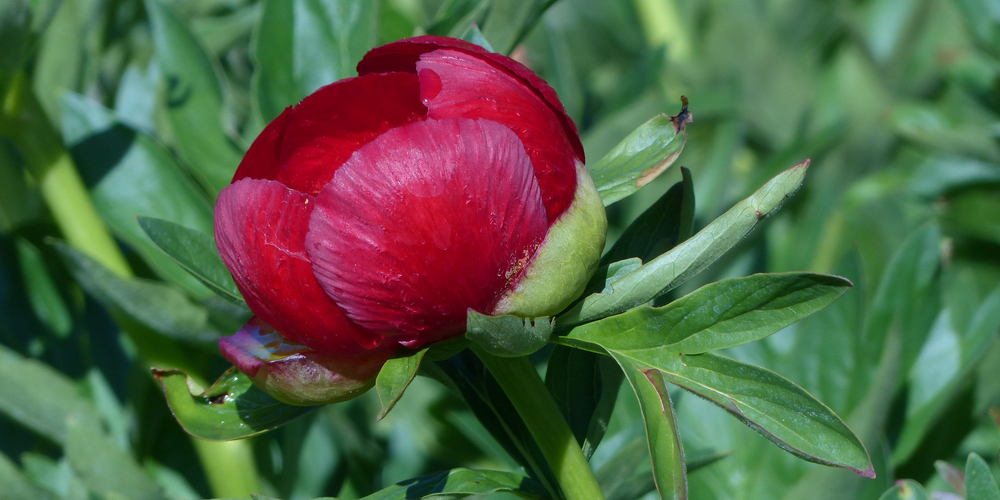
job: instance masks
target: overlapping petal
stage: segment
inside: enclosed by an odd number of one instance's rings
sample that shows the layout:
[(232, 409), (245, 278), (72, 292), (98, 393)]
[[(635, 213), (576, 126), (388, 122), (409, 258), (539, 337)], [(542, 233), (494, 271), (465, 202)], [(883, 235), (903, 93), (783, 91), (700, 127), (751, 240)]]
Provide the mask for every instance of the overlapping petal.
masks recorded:
[(425, 119), (427, 110), (419, 100), (419, 82), (413, 74), (398, 72), (387, 74), (374, 74), (342, 80), (324, 87), (307, 97), (299, 104), (286, 110), (263, 130), (248, 152), (234, 176), (234, 182), (244, 178), (277, 180), (286, 186), (306, 194), (315, 195), (331, 180), (338, 167), (360, 147), (392, 128)]
[(382, 336), (375, 333), (363, 331), (349, 321), (334, 302), (326, 295), (313, 274), (312, 264), (304, 246), (309, 219), (316, 205), (312, 197), (288, 188), (276, 181), (245, 179), (236, 182), (221, 192), (216, 203), (215, 231), (221, 256), (252, 311), (264, 321), (273, 326), (287, 338), (317, 350), (343, 356), (356, 356), (382, 347)]
[(350, 319), (362, 327), (393, 336), (392, 340), (414, 347), (453, 336), (464, 329), (467, 308), (489, 312), (502, 293), (513, 284), (543, 238), (548, 227), (543, 201), (530, 161), (519, 138), (507, 127), (489, 120), (447, 119), (429, 120), (395, 128), (359, 149), (341, 168), (317, 198), (305, 243), (318, 281)]

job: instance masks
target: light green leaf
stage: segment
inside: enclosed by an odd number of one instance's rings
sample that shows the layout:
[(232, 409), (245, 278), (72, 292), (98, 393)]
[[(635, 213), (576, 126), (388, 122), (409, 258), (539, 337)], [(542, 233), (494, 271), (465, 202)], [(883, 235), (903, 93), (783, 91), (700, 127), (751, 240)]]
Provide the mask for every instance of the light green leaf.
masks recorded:
[(899, 482), (883, 494), (879, 500), (930, 500), (926, 491), (918, 482), (908, 479)]
[(382, 407), (375, 420), (381, 421), (392, 409), (416, 375), (424, 356), (429, 349), (425, 348), (418, 351), (406, 350), (393, 356), (383, 366), (376, 377), (375, 386)]
[(916, 169), (910, 181), (910, 189), (916, 194), (929, 198), (933, 198), (954, 190), (982, 184), (995, 184), (1000, 183), (1000, 165), (951, 155), (940, 155), (927, 160)]
[(653, 475), (661, 500), (680, 500), (687, 499), (687, 482), (683, 450), (672, 403), (661, 372), (655, 369), (641, 369), (627, 357), (612, 351), (612, 355), (621, 367), (633, 388), (639, 401), (645, 425), (648, 444), (653, 465)]
[(618, 239), (613, 246), (602, 258), (602, 265), (630, 258), (636, 257), (646, 262), (663, 253), (689, 238), (693, 229), (695, 203), (692, 179), (688, 169), (681, 167), (683, 180), (675, 184), (655, 203), (635, 220)]
[(172, 413), (187, 433), (199, 438), (210, 440), (234, 440), (256, 435), (276, 428), (317, 408), (306, 406), (293, 406), (280, 402), (256, 387), (248, 377), (234, 368), (230, 368), (207, 390), (198, 389), (182, 370), (153, 370), (154, 376), (160, 381)]
[(469, 309), (467, 319), (467, 329), (466, 338), (477, 344), (484, 350), (494, 355), (508, 357), (525, 356), (534, 352), (547, 344), (553, 330), (553, 321), (546, 317), (530, 319), (510, 315), (496, 316), (485, 315)]
[(588, 167), (604, 203), (607, 206), (631, 195), (660, 175), (679, 157), (686, 141), (685, 125), (690, 119), (685, 99), (685, 104), (677, 116), (662, 114), (651, 119), (632, 132), (600, 160)]
[(275, 119), (286, 107), (297, 103), (320, 87), (357, 74), (355, 67), (365, 53), (373, 47), (377, 31), (379, 3), (371, 0), (340, 0), (332, 2), (317, 0), (266, 0), (253, 43), (253, 53), (258, 69), (254, 76), (255, 102), (265, 123)]
[(45, 112), (51, 123), (60, 123), (62, 95), (67, 91), (82, 92), (98, 77), (106, 19), (104, 6), (100, 0), (79, 0), (67, 2), (60, 2), (39, 43), (32, 74), (32, 86)]
[(65, 338), (71, 333), (72, 321), (68, 307), (60, 294), (39, 250), (27, 240), (22, 238), (17, 238), (16, 243), (21, 271), (29, 301), (36, 316), (58, 337)]
[(496, 52), (485, 37), (476, 24), (469, 24), (468, 28), (461, 37), (461, 39), (477, 45), (490, 52)]
[(496, 47), (496, 52), (507, 55), (511, 53), (517, 45), (531, 29), (544, 11), (553, 4), (555, 0), (492, 0), (487, 17), (483, 23), (483, 34), (492, 47)]
[(970, 500), (1000, 500), (1000, 488), (997, 483), (996, 479), (986, 462), (977, 453), (970, 453), (966, 463), (965, 476), (965, 482), (966, 498)]
[(104, 498), (116, 498), (140, 500), (149, 500), (165, 499), (164, 493), (160, 488), (127, 451), (123, 449), (94, 422), (89, 422), (72, 414), (66, 421), (67, 437), (65, 448), (66, 458), (80, 480), (88, 489)]
[(178, 290), (164, 283), (137, 278), (125, 279), (119, 277), (85, 254), (61, 242), (53, 241), (53, 245), (62, 256), (71, 274), (86, 291), (122, 320), (138, 323), (145, 327), (168, 337), (195, 342), (214, 342), (221, 334), (211, 326), (207, 309), (194, 303)]
[(662, 307), (642, 306), (621, 314), (576, 327), (558, 340), (567, 344), (586, 348), (582, 343), (622, 352), (663, 349), (689, 355), (736, 346), (765, 338), (825, 307), (838, 298), (851, 286), (850, 282), (840, 277), (807, 273), (775, 273), (728, 279), (712, 283)]
[(223, 125), (223, 92), (218, 70), (202, 45), (184, 22), (159, 0), (145, 0), (145, 6), (151, 22), (156, 57), (166, 86), (166, 111), (180, 154), (192, 167), (193, 173), (213, 197), (231, 182), (234, 173), (241, 160), (243, 151)]
[(215, 293), (239, 305), (245, 305), (241, 294), (220, 256), (213, 238), (205, 233), (160, 219), (140, 216), (137, 223), (155, 245)]
[(611, 285), (612, 290), (589, 296), (558, 318), (560, 326), (571, 326), (620, 313), (650, 301), (666, 293), (709, 266), (746, 236), (762, 219), (779, 209), (784, 200), (796, 192), (803, 180), (809, 162), (806, 161), (781, 173), (689, 239), (620, 279)]
[(530, 479), (514, 473), (495, 471), (458, 468), (451, 470), (408, 480), (384, 489), (371, 495), (364, 497), (360, 500), (403, 500), (427, 498), (463, 498), (474, 495), (486, 495), (503, 492), (510, 493), (522, 498), (532, 499), (541, 498), (542, 490)]
[(0, 485), (3, 485), (3, 492), (0, 494), (4, 500), (54, 500), (56, 497), (48, 492), (40, 489), (30, 482), (26, 476), (22, 473), (14, 462), (4, 454), (0, 452)]

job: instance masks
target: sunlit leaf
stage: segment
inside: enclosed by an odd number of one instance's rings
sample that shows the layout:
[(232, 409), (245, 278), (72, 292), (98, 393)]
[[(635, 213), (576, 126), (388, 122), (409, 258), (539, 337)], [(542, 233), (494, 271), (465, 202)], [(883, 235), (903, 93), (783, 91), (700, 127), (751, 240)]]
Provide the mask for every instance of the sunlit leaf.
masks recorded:
[(966, 497), (970, 500), (1000, 500), (1000, 488), (988, 464), (977, 453), (970, 453), (966, 463), (965, 476), (965, 487)]
[(426, 348), (418, 351), (405, 351), (394, 356), (387, 361), (379, 372), (375, 382), (375, 388), (382, 406), (376, 420), (382, 420), (392, 409), (416, 375), (422, 361), (428, 349)]
[(360, 500), (403, 500), (427, 498), (463, 498), (474, 495), (488, 495), (494, 493), (511, 493), (521, 498), (532, 499), (541, 498), (544, 491), (535, 483), (529, 479), (514, 473), (484, 470), (474, 470), (459, 468), (408, 480), (389, 487), (371, 495), (364, 497)]

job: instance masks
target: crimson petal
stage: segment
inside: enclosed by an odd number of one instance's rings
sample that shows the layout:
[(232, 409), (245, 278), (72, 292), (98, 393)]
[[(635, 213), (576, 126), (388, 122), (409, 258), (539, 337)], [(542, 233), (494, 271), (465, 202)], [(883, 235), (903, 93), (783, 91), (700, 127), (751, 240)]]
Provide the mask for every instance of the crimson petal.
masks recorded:
[(304, 246), (310, 216), (315, 206), (312, 197), (290, 189), (275, 181), (244, 179), (229, 186), (220, 193), (216, 204), (215, 229), (218, 249), (251, 310), (259, 317), (282, 333), (286, 338), (320, 351), (342, 356), (358, 356), (381, 347), (382, 335), (366, 332), (351, 324), (338, 307), (325, 293), (313, 275), (312, 264)]
[(251, 147), (234, 176), (234, 181), (246, 178), (276, 180), (295, 190), (315, 196), (333, 176), (337, 168), (359, 148), (391, 128), (427, 118), (426, 109), (419, 100), (419, 82), (413, 74), (398, 73), (376, 74), (342, 80), (326, 86), (307, 97), (298, 105), (288, 108), (265, 128)]
[(365, 328), (393, 335), (393, 340), (413, 348), (463, 332), (467, 310), (490, 311), (502, 293), (514, 283), (547, 231), (545, 210), (529, 159), (516, 135), (504, 125), (487, 120), (449, 119), (419, 122), (392, 130), (358, 150), (317, 197), (306, 244), (318, 281), (351, 320)]

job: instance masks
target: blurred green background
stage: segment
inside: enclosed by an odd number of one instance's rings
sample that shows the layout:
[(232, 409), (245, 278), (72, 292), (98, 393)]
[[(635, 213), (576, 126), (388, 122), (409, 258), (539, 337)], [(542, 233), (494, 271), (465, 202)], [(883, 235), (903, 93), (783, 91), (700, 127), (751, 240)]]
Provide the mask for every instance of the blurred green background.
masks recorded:
[[(869, 448), (879, 476), (874, 480), (802, 461), (785, 453), (715, 407), (687, 395), (674, 395), (688, 456), (729, 455), (690, 474), (691, 499), (877, 498), (899, 478), (913, 478), (935, 489), (951, 491), (934, 467), (938, 459), (962, 467), (969, 452), (978, 452), (996, 469), (1000, 434), (990, 412), (1000, 401), (1000, 142), (1000, 2), (993, 0), (568, 0), (550, 1), (482, 0), (0, 0), (0, 290), (0, 498), (187, 498), (246, 497), (250, 490), (281, 498), (356, 498), (410, 477), (459, 466), (514, 470), (517, 466), (456, 396), (436, 382), (418, 377), (389, 418), (375, 424), (378, 402), (371, 395), (314, 412), (274, 432), (236, 443), (208, 444), (188, 439), (169, 413), (149, 366), (179, 366), (207, 383), (228, 367), (215, 348), (215, 338), (235, 332), (248, 311), (219, 299), (156, 248), (135, 223), (135, 215), (154, 216), (211, 233), (213, 196), (228, 183), (243, 152), (266, 122), (319, 86), (354, 74), (354, 65), (371, 46), (423, 33), (463, 36), (474, 21), (495, 51), (514, 54), (553, 85), (580, 130), (589, 161), (595, 162), (637, 126), (659, 113), (676, 113), (685, 94), (695, 118), (679, 162), (693, 172), (699, 228), (782, 170), (808, 157), (813, 163), (803, 189), (726, 258), (684, 286), (679, 294), (720, 278), (792, 270), (837, 273), (856, 285), (835, 305), (761, 342), (731, 350), (728, 355), (771, 368), (800, 384), (848, 421)], [(653, 495), (642, 420), (630, 390), (621, 392), (609, 432), (592, 460), (611, 498), (624, 500)], [(611, 240), (681, 177), (676, 167), (633, 197), (610, 207)]]

